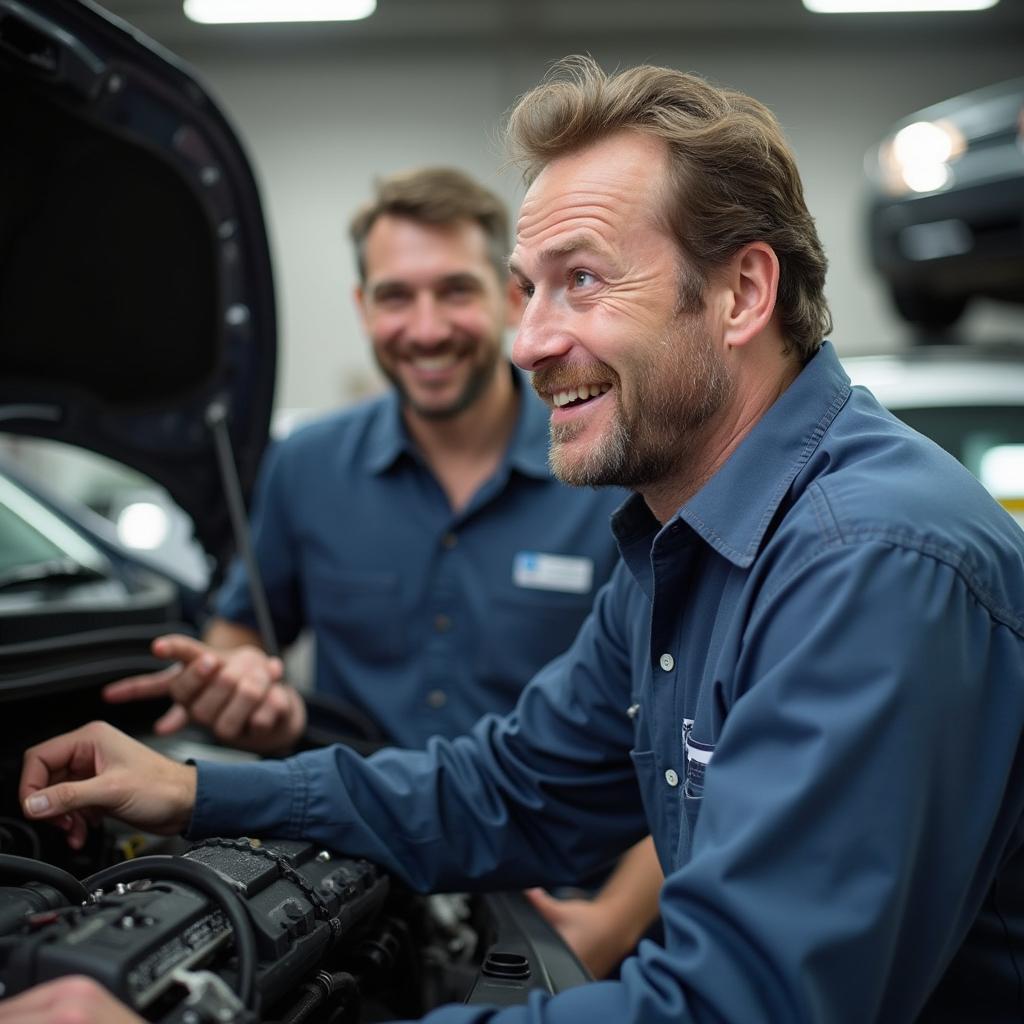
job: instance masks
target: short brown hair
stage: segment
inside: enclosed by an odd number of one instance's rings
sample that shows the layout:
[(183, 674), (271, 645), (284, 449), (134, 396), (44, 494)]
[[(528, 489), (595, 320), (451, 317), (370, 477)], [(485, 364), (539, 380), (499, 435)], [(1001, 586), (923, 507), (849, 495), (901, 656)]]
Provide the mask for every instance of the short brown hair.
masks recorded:
[(509, 247), (509, 217), (507, 208), (499, 197), (466, 174), (454, 168), (433, 167), (412, 170), (377, 179), (373, 197), (356, 212), (350, 223), (350, 236), (354, 245), (358, 272), (361, 282), (366, 280), (365, 241), (373, 225), (380, 216), (389, 215), (407, 218), (420, 223), (434, 225), (451, 225), (461, 221), (471, 221), (480, 225), (486, 237), (489, 258), (502, 281), (508, 274), (507, 261)]
[(529, 183), (551, 159), (573, 152), (618, 130), (631, 129), (659, 137), (667, 143), (670, 155), (668, 222), (696, 280), (689, 297), (699, 309), (708, 269), (725, 264), (745, 244), (759, 240), (771, 245), (780, 262), (778, 309), (785, 337), (803, 361), (813, 355), (833, 326), (823, 291), (827, 262), (805, 200), (795, 159), (773, 114), (761, 103), (741, 93), (716, 88), (698, 76), (647, 64), (608, 76), (590, 57), (568, 57), (556, 63), (546, 81), (521, 98), (508, 117), (508, 135), (515, 154), (522, 163)]

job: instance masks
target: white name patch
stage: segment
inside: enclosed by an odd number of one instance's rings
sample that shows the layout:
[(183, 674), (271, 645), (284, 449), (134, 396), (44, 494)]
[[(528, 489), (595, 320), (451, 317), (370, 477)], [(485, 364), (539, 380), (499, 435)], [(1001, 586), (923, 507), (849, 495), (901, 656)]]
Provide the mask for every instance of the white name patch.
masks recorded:
[(592, 559), (584, 557), (564, 556), (533, 552), (520, 552), (514, 557), (513, 580), (518, 587), (582, 594), (589, 593), (592, 587), (594, 566)]

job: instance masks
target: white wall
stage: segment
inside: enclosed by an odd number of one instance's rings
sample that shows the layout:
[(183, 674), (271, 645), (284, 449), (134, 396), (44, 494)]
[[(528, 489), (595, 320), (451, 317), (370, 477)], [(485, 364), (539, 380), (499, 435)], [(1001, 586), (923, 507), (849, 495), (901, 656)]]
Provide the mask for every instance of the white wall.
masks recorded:
[[(272, 56), (265, 53), (182, 52), (219, 99), (250, 150), (263, 191), (275, 264), (281, 345), (278, 406), (320, 407), (332, 406), (375, 383), (375, 375), (352, 308), (353, 267), (345, 230), (350, 212), (367, 195), (373, 176), (424, 163), (453, 163), (491, 183), (515, 205), (522, 196), (516, 171), (505, 170), (497, 133), (501, 115), (519, 93), (537, 82), (556, 53), (511, 48), (504, 54), (453, 46), (450, 52), (401, 52), (376, 46), (372, 52), (333, 54), (323, 49)], [(671, 64), (752, 93), (775, 110), (796, 149), (804, 175), (807, 197), (831, 261), (828, 291), (836, 324), (834, 339), (845, 353), (893, 348), (905, 343), (906, 331), (889, 312), (886, 297), (867, 266), (862, 219), (864, 153), (892, 122), (926, 104), (1024, 72), (1024, 58), (1013, 40), (966, 44), (956, 39), (843, 40), (780, 43), (739, 36), (633, 43), (617, 51), (606, 44), (589, 48), (606, 67), (648, 61)], [(995, 337), (1011, 332), (1024, 338), (1024, 313), (983, 305), (968, 318), (971, 334)]]

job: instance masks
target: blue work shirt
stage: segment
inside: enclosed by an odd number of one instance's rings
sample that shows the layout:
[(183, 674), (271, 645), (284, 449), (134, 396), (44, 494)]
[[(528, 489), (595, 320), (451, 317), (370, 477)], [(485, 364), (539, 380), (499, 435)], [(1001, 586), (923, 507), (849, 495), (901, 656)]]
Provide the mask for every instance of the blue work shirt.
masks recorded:
[[(536, 671), (570, 644), (618, 557), (608, 522), (627, 492), (569, 488), (552, 478), (548, 466), (548, 411), (523, 376), (514, 372), (521, 411), (500, 466), (463, 509), (453, 512), (441, 487), (409, 438), (395, 393), (305, 425), (270, 450), (262, 468), (252, 515), (253, 543), (279, 641), (287, 646), (308, 625), (316, 638), (315, 688), (353, 703), (399, 745), (421, 748), (433, 734), (457, 735), (467, 731), (485, 712), (508, 712)], [(256, 628), (244, 565), (236, 560), (216, 601), (216, 615)]]
[(636, 497), (614, 519), (623, 558), (571, 649), (540, 672), (509, 717), (483, 719), (468, 738), (432, 741), (425, 752), (384, 751), (365, 762), (340, 747), (251, 766), (200, 765), (192, 832), (299, 836), (378, 861), (419, 889), (508, 887), (568, 880), (608, 862), (650, 828), (667, 876), (660, 899), (666, 944), (643, 943), (614, 982), (598, 982), (505, 1010), (448, 1006), (427, 1015), (431, 1024), (684, 1024), (688, 1022), (994, 1022), (1020, 1018), (1018, 966), (1024, 953), (1024, 752), (1024, 534), (966, 470), (943, 451), (896, 420), (864, 389), (851, 389), (831, 346), (826, 344), (701, 490), (661, 527)]

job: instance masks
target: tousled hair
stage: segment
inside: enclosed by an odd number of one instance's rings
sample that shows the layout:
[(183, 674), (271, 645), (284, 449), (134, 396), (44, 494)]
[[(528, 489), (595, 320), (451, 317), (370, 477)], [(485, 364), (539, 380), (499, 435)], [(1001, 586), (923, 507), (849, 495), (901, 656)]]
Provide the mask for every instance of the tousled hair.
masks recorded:
[(781, 264), (777, 308), (786, 342), (804, 362), (817, 350), (833, 325), (823, 290), (827, 263), (813, 220), (806, 207), (795, 158), (774, 115), (763, 104), (741, 93), (717, 88), (700, 77), (667, 68), (645, 65), (608, 75), (590, 57), (576, 56), (557, 61), (547, 79), (520, 99), (509, 115), (507, 129), (514, 156), (522, 163), (529, 184), (551, 160), (579, 150), (615, 132), (629, 129), (662, 138), (668, 146), (670, 166), (665, 216), (682, 252), (684, 267), (680, 304), (699, 307), (708, 271), (726, 263), (742, 246), (758, 240), (770, 244)]
[(357, 211), (350, 222), (349, 231), (354, 247), (360, 281), (366, 283), (365, 245), (367, 237), (377, 219), (385, 215), (402, 217), (427, 225), (447, 226), (467, 221), (479, 224), (486, 237), (488, 257), (502, 281), (507, 275), (507, 256), (509, 249), (509, 217), (507, 207), (498, 196), (461, 171), (444, 167), (427, 167), (395, 174), (376, 180), (373, 197)]

